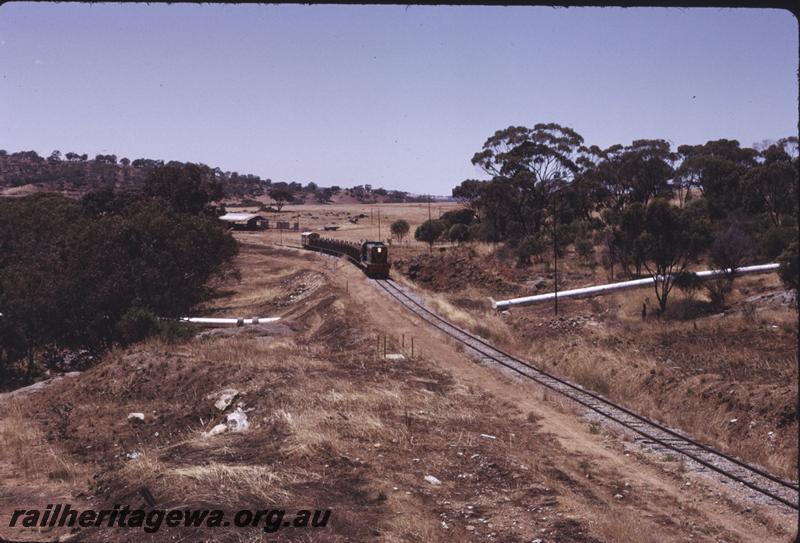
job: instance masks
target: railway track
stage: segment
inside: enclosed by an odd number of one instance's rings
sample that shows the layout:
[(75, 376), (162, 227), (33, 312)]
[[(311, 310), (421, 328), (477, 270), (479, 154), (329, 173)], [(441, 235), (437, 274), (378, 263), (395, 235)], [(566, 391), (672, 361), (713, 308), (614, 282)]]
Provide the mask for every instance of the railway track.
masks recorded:
[(391, 279), (373, 279), (386, 293), (420, 318), (469, 349), (482, 361), (500, 365), (523, 377), (534, 381), (568, 398), (604, 418), (613, 421), (637, 435), (636, 441), (662, 452), (678, 454), (706, 469), (716, 473), (759, 494), (795, 510), (800, 510), (798, 503), (798, 484), (777, 477), (756, 466), (751, 465), (732, 456), (712, 448), (661, 424), (646, 418), (595, 393), (553, 375), (490, 344), (483, 339), (451, 323), (426, 307), (423, 301)]

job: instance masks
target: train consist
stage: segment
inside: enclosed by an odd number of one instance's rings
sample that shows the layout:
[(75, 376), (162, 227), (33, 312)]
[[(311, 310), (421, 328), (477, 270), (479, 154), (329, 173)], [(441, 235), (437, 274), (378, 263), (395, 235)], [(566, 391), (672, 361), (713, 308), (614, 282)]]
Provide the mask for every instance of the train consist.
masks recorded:
[(314, 232), (304, 232), (301, 236), (302, 246), (307, 249), (333, 254), (346, 256), (363, 270), (369, 277), (385, 279), (389, 277), (388, 249), (384, 243), (377, 241), (365, 241), (360, 244), (337, 239), (325, 238)]

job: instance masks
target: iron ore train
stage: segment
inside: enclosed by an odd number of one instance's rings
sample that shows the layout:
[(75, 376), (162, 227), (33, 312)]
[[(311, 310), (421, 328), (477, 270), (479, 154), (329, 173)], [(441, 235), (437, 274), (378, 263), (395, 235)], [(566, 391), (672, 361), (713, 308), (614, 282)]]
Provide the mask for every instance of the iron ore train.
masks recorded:
[(342, 240), (321, 237), (317, 232), (303, 232), (301, 236), (302, 246), (307, 249), (346, 257), (361, 268), (369, 277), (385, 279), (389, 277), (388, 247), (380, 241), (365, 241), (359, 244)]

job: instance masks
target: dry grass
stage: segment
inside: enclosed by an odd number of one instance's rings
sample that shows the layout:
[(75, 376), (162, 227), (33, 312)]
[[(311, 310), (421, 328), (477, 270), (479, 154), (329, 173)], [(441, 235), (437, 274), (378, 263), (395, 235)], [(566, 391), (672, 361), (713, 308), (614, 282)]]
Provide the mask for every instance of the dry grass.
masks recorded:
[[(777, 427), (785, 394), (796, 397), (798, 380), (797, 337), (797, 313), (790, 308), (764, 304), (753, 311), (745, 304), (747, 297), (782, 289), (779, 279), (774, 275), (739, 277), (727, 302), (731, 309), (723, 316), (718, 314), (685, 321), (656, 318), (657, 301), (651, 288), (627, 291), (592, 300), (565, 300), (561, 314), (567, 317), (592, 315), (594, 326), (548, 329), (553, 318), (551, 309), (537, 306), (516, 309), (503, 319), (489, 309), (457, 305), (462, 298), (480, 302), (488, 293), (473, 286), (455, 295), (427, 294), (438, 314), (547, 369), (644, 414), (677, 427), (713, 445), (759, 464), (784, 477), (797, 479), (797, 422)], [(564, 263), (565, 274), (573, 275), (570, 286), (593, 283), (569, 256)], [(682, 292), (676, 289), (671, 293), (670, 304), (692, 303)], [(733, 418), (749, 423), (752, 417), (756, 425), (752, 431), (730, 424)], [(477, 250), (492, 254), (497, 248), (476, 246)], [(642, 305), (647, 305), (647, 320), (642, 319)], [(701, 292), (694, 298), (702, 302), (706, 294)], [(776, 435), (767, 439), (768, 429)], [(775, 409), (776, 416), (764, 415)], [(792, 346), (786, 338), (795, 338)]]
[(444, 294), (428, 294), (426, 297), (434, 311), (445, 319), (482, 337), (487, 340), (504, 344), (511, 342), (512, 334), (503, 323), (502, 319), (494, 312), (483, 312), (476, 314), (460, 308), (449, 301)]
[(0, 448), (3, 452), (3, 458), (9, 461), (27, 477), (44, 477), (57, 481), (72, 482), (80, 476), (81, 472), (77, 464), (70, 460), (47, 443), (42, 434), (34, 425), (23, 401), (12, 399), (5, 400), (2, 404), (2, 411), (3, 415), (0, 419)]

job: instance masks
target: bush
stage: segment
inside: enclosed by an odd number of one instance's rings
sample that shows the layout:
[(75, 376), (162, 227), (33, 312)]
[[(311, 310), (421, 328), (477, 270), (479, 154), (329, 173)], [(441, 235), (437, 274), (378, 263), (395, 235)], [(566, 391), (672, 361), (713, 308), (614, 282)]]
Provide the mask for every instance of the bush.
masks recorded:
[(174, 320), (166, 319), (162, 319), (158, 321), (158, 336), (164, 341), (168, 343), (174, 343), (188, 339), (194, 335), (194, 331), (191, 326)]
[(159, 326), (159, 321), (157, 316), (151, 311), (137, 307), (129, 309), (116, 324), (116, 334), (118, 339), (122, 345), (128, 345), (143, 340), (158, 332)]
[(468, 227), (464, 224), (460, 223), (456, 223), (449, 229), (448, 236), (449, 240), (460, 243), (469, 240), (469, 231)]
[(781, 255), (797, 237), (797, 229), (790, 227), (775, 227), (768, 230), (761, 235), (759, 242), (759, 251), (763, 257), (768, 260), (773, 261)]
[(177, 212), (160, 198), (95, 198), (87, 206), (57, 195), (36, 195), (9, 201), (0, 200), (0, 314), (0, 363), (7, 366), (27, 358), (28, 378), (34, 374), (36, 355), (49, 348), (101, 351), (117, 343), (128, 344), (158, 332), (169, 338), (182, 336), (184, 331), (171, 325), (162, 326), (155, 316), (174, 317), (183, 314), (210, 294), (209, 280), (231, 271), (228, 263), (238, 250), (237, 243), (204, 208), (196, 214)]
[(485, 242), (496, 242), (500, 240), (500, 236), (499, 235), (491, 223), (482, 222), (469, 225), (470, 239)]
[(721, 233), (716, 236), (710, 250), (710, 254), (712, 262), (718, 269), (729, 270), (730, 275), (745, 262), (752, 257), (755, 251), (754, 241), (742, 229), (735, 225), (731, 225)]
[(410, 230), (410, 226), (408, 222), (402, 219), (398, 219), (391, 224), (390, 229), (392, 235), (396, 237), (400, 242), (407, 235)]
[(515, 251), (517, 258), (517, 266), (522, 267), (529, 265), (531, 257), (540, 255), (546, 250), (546, 246), (541, 237), (532, 235), (522, 238), (516, 245)]
[(457, 224), (461, 224), (469, 226), (473, 222), (475, 215), (471, 209), (466, 208), (444, 212), (440, 218), (446, 225), (448, 229)]
[(800, 263), (798, 260), (798, 242), (795, 241), (782, 253), (779, 259), (780, 266), (779, 271), (779, 275), (786, 288), (794, 290), (797, 297), (798, 284), (800, 277)]
[(694, 299), (695, 295), (703, 286), (703, 282), (697, 274), (693, 272), (683, 271), (675, 275), (674, 285), (686, 295), (690, 299)]
[(591, 240), (584, 238), (575, 241), (575, 250), (579, 257), (586, 261), (590, 259), (594, 253), (594, 246)]
[(417, 241), (421, 241), (427, 243), (432, 247), (433, 243), (445, 232), (445, 224), (439, 220), (427, 220), (418, 227), (417, 228), (414, 236)]

